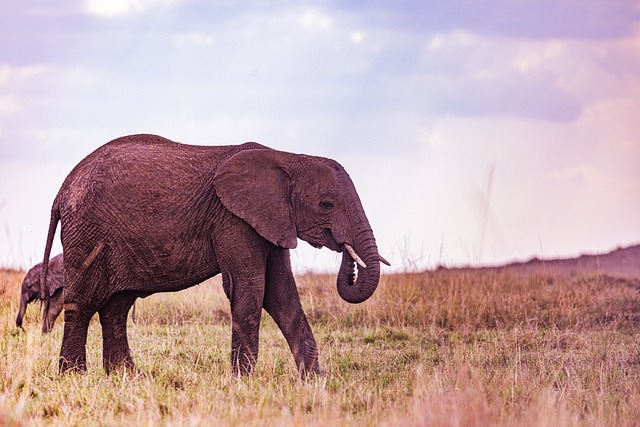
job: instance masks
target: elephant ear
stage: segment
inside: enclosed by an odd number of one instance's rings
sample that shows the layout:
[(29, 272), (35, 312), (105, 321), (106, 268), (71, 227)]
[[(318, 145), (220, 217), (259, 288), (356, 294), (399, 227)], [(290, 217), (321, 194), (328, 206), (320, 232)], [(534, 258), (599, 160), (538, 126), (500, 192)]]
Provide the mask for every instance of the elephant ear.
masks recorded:
[(234, 214), (252, 226), (257, 233), (275, 245), (286, 248), (292, 249), (297, 246), (297, 233), (292, 210), (289, 200), (289, 176), (283, 164), (285, 153), (267, 149), (259, 149), (239, 152), (230, 158), (221, 165), (214, 176), (214, 187), (223, 205)]
[(50, 296), (58, 290), (64, 287), (64, 273), (61, 271), (56, 271), (56, 274), (48, 274), (47, 279), (47, 285), (49, 290)]
[(64, 288), (64, 272), (63, 259), (62, 255), (58, 255), (50, 260), (49, 265), (47, 280), (47, 285), (50, 295), (52, 295), (59, 289)]

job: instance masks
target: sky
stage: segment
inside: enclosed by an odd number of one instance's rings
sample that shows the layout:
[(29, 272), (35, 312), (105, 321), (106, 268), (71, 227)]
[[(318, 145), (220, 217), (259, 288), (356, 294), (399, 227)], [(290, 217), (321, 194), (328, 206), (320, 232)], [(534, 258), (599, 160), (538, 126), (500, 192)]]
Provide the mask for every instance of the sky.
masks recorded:
[[(127, 134), (152, 133), (194, 145), (223, 145), (255, 141), (280, 150), (330, 157), (341, 163), (353, 179), (377, 239), (380, 253), (394, 265), (385, 271), (415, 270), (446, 265), (493, 265), (514, 260), (574, 256), (640, 243), (640, 1), (615, 0), (319, 1), (63, 0), (55, 1), (3, 1), (0, 16), (0, 266), (27, 268), (42, 259), (52, 201), (67, 174), (84, 156), (108, 141)], [(317, 251), (302, 241), (291, 257), (296, 271), (337, 271), (340, 257), (327, 249)], [(62, 251), (57, 237), (54, 251)]]

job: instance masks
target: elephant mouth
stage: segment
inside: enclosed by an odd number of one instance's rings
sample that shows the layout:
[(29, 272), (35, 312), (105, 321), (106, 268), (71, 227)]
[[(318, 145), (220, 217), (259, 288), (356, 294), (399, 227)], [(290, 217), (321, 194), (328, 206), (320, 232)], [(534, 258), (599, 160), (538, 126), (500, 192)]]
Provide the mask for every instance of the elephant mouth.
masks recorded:
[(299, 237), (303, 240), (305, 241), (314, 248), (316, 249), (320, 249), (325, 246), (324, 245), (324, 244), (315, 239), (309, 237), (304, 235), (300, 235)]
[(330, 229), (326, 228), (318, 232), (312, 234), (301, 232), (303, 233), (299, 233), (299, 237), (304, 240), (316, 249), (320, 249), (326, 247), (331, 250), (339, 253), (343, 251), (343, 244), (337, 242), (332, 233)]
[[(344, 241), (339, 243), (329, 228), (324, 228), (319, 234), (321, 236), (315, 236), (304, 233), (301, 233), (299, 237), (308, 242), (313, 247), (317, 249), (324, 247), (339, 253), (347, 252), (354, 263), (358, 265), (358, 268), (366, 269), (367, 265), (357, 253), (351, 244)], [(378, 254), (377, 255), (377, 260), (389, 266), (390, 264), (388, 261)]]

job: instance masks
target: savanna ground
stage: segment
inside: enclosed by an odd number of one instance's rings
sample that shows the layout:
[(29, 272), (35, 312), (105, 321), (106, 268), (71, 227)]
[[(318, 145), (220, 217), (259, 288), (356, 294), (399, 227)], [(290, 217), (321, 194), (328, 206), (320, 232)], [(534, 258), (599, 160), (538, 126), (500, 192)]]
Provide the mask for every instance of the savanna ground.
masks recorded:
[(1, 271), (0, 276), (0, 425), (404, 425), (466, 426), (471, 425), (569, 425), (628, 426), (640, 424), (640, 295), (632, 282), (600, 276), (573, 278), (546, 275), (520, 276), (496, 272), (486, 273), (452, 271), (384, 276), (373, 298), (361, 305), (350, 305), (340, 300), (331, 276), (307, 275), (297, 279), (302, 300), (317, 340), (326, 376), (300, 381), (284, 338), (266, 312), (262, 319), (259, 360), (253, 376), (237, 378), (231, 375), (229, 305), (216, 279), (177, 294), (157, 294), (138, 302), (137, 324), (129, 323), (129, 340), (139, 372), (121, 370), (107, 377), (101, 366), (101, 335), (97, 315), (91, 323), (88, 344), (88, 371), (84, 374), (57, 374), (57, 360), (62, 334), (62, 317), (50, 335), (41, 335), (37, 303), (29, 307), (23, 332), (15, 327), (19, 289), (24, 272)]

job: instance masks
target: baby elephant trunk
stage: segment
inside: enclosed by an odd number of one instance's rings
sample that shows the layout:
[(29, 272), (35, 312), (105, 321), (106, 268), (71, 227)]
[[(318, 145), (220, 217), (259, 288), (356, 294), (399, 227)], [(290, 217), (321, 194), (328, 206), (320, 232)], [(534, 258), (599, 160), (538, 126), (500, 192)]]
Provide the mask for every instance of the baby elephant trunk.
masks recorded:
[(27, 303), (27, 299), (25, 295), (22, 295), (21, 298), (19, 310), (16, 319), (16, 326), (20, 328), (22, 328), (22, 324), (24, 316), (26, 311)]

